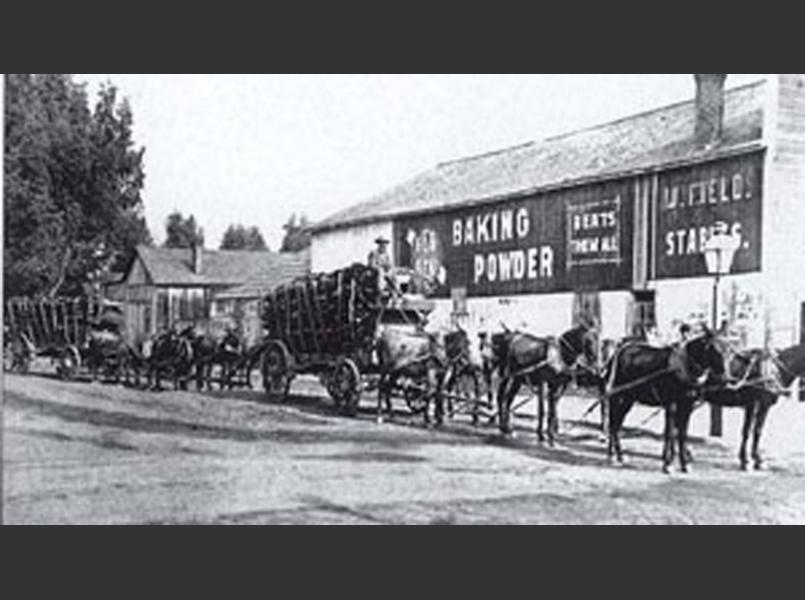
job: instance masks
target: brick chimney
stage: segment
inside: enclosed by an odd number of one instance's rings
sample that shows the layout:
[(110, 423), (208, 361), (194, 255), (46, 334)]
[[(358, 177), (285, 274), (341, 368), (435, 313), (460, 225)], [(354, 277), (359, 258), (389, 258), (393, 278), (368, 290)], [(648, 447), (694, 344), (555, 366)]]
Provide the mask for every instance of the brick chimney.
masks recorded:
[(197, 241), (193, 243), (192, 250), (192, 266), (194, 274), (201, 275), (203, 270), (203, 260), (204, 248), (203, 243)]
[(712, 146), (718, 143), (722, 137), (724, 124), (725, 86), (728, 74), (694, 74), (697, 86), (696, 101), (696, 113), (695, 138), (698, 145), (704, 147)]

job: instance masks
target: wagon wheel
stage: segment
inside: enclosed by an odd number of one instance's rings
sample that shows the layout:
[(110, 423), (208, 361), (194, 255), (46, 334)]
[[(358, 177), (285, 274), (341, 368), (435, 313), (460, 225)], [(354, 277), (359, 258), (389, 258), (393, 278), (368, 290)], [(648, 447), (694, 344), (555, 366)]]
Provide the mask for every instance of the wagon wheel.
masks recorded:
[(67, 346), (60, 354), (58, 359), (57, 372), (60, 378), (66, 381), (69, 381), (75, 378), (82, 364), (81, 356), (79, 350), (74, 346)]
[(403, 395), (406, 403), (410, 411), (414, 415), (419, 415), (424, 413), (428, 408), (428, 400), (426, 390), (418, 386), (413, 382), (409, 381), (404, 384), (403, 391)]
[(336, 384), (336, 367), (333, 370), (321, 375), (320, 380), (321, 385), (325, 388), (329, 396), (333, 401), (338, 409), (341, 408), (344, 400)]
[(271, 400), (277, 399), (282, 402), (286, 401), (289, 394), (294, 375), (291, 369), (291, 360), (290, 355), (283, 343), (277, 342), (269, 345), (262, 359), (261, 371), (263, 378), (265, 391)]
[(331, 379), (330, 392), (337, 405), (345, 415), (352, 417), (357, 415), (363, 391), (363, 383), (361, 373), (354, 361), (348, 359), (344, 359), (338, 363), (333, 372)]

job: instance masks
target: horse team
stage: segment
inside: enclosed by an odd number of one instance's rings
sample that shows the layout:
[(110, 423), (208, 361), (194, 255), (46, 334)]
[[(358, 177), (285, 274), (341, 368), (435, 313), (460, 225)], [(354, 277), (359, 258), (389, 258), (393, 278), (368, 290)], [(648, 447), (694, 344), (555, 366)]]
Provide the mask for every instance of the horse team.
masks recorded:
[[(581, 326), (555, 340), (538, 338), (524, 333), (506, 332), (492, 337), (488, 355), (499, 375), (498, 401), (502, 434), (511, 434), (510, 408), (520, 388), (527, 383), (539, 396), (538, 421), (538, 437), (554, 444), (558, 427), (557, 404), (575, 376), (598, 391), (609, 442), (608, 451), (611, 460), (622, 463), (624, 459), (621, 437), (625, 419), (636, 404), (659, 408), (665, 415), (663, 470), (668, 473), (678, 455), (681, 471), (687, 472), (692, 458), (688, 445), (688, 433), (691, 416), (697, 407), (709, 403), (724, 407), (742, 408), (746, 413), (739, 459), (743, 470), (750, 467), (748, 444), (752, 443), (751, 459), (756, 470), (764, 467), (760, 447), (764, 425), (769, 411), (783, 396), (791, 393), (797, 380), (805, 376), (805, 344), (780, 352), (755, 350), (743, 351), (733, 346), (721, 332), (717, 333), (702, 325), (698, 333), (681, 342), (658, 347), (641, 340), (628, 340), (616, 345), (608, 357), (598, 360), (596, 333), (592, 328)], [(548, 419), (547, 433), (544, 428), (546, 390)]]
[(232, 389), (236, 383), (236, 378), (240, 377), (242, 385), (251, 388), (251, 375), (260, 359), (259, 348), (245, 349), (240, 339), (232, 330), (228, 330), (221, 340), (207, 334), (198, 334), (193, 326), (178, 331), (171, 329), (147, 341), (137, 348), (130, 346), (119, 336), (91, 336), (85, 360), (93, 380), (97, 380), (100, 372), (105, 369), (106, 375), (118, 382), (125, 378), (125, 383), (140, 387), (144, 375), (149, 389), (160, 392), (163, 379), (170, 379), (177, 390), (188, 390), (190, 381), (194, 381), (198, 390), (213, 390), (213, 384), (217, 382), (222, 389)]
[[(525, 385), (538, 397), (537, 433), (539, 440), (555, 445), (559, 431), (558, 403), (572, 382), (591, 388), (598, 396), (611, 461), (624, 462), (621, 437), (626, 417), (637, 403), (659, 409), (665, 416), (663, 470), (669, 472), (678, 456), (681, 470), (687, 473), (692, 456), (688, 447), (688, 429), (695, 408), (707, 403), (744, 409), (745, 419), (739, 458), (742, 469), (764, 467), (760, 448), (763, 430), (770, 409), (805, 375), (805, 346), (796, 346), (781, 352), (738, 350), (722, 335), (702, 326), (698, 333), (681, 342), (660, 347), (635, 339), (622, 341), (602, 358), (596, 329), (581, 325), (556, 338), (543, 338), (511, 330), (480, 338), (481, 362), (477, 369), (489, 390), (490, 404), (496, 395), (498, 424), (503, 435), (512, 435), (512, 406)], [(141, 374), (145, 372), (150, 389), (161, 389), (162, 378), (171, 378), (176, 389), (186, 389), (193, 378), (199, 390), (212, 388), (214, 366), (220, 366), (220, 388), (231, 389), (238, 373), (251, 388), (251, 374), (261, 361), (260, 346), (247, 352), (231, 330), (219, 341), (188, 328), (180, 332), (167, 331), (137, 351), (119, 344), (111, 347), (92, 341), (87, 362), (91, 369), (110, 353), (119, 353), (118, 367), (127, 377), (133, 372), (138, 386)], [(445, 416), (445, 395), (452, 406), (450, 391), (458, 372), (449, 365), (467, 365), (470, 345), (469, 335), (462, 331), (450, 333), (439, 343), (432, 336), (424, 337), (421, 344), (404, 354), (409, 360), (388, 351), (389, 341), (379, 337), (377, 352), (383, 367), (378, 396), (378, 414), (390, 409), (392, 389), (400, 376), (427, 382), (425, 417), (429, 422), (430, 404), (435, 406), (436, 425), (443, 424)]]

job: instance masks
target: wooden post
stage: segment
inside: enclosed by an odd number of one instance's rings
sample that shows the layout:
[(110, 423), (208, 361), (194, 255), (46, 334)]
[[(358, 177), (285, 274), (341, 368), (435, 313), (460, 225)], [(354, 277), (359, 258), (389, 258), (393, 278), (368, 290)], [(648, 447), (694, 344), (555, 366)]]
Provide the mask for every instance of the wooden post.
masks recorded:
[[(711, 437), (718, 438), (723, 437), (723, 407), (711, 403), (711, 429), (710, 433)], [(715, 277), (713, 300), (713, 332), (720, 330), (719, 319), (719, 302), (720, 282), (721, 278), (719, 274)]]

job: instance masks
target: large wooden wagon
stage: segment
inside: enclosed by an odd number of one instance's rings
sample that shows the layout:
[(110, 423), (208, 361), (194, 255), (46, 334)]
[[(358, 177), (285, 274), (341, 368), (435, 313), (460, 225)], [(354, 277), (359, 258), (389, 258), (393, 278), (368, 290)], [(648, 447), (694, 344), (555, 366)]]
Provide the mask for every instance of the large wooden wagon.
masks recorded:
[[(427, 315), (434, 308), (430, 302), (403, 301), (398, 294), (391, 293), (377, 270), (359, 265), (332, 273), (313, 275), (278, 289), (265, 299), (263, 319), (267, 335), (261, 363), (262, 375), (266, 391), (270, 398), (284, 400), (288, 396), (292, 382), (299, 375), (318, 376), (338, 408), (352, 417), (357, 413), (362, 394), (376, 388), (381, 369), (375, 353), (375, 344), (380, 328), (397, 328), (419, 330), (424, 326)], [(415, 382), (409, 382), (397, 392), (413, 407), (422, 406), (422, 388)]]
[(27, 373), (34, 358), (46, 358), (51, 360), (56, 367), (57, 374), (64, 379), (74, 379), (81, 369), (89, 349), (92, 333), (106, 320), (110, 322), (122, 320), (122, 316), (113, 305), (99, 299), (85, 298), (64, 298), (35, 300), (23, 298), (10, 300), (6, 303), (4, 317), (4, 337), (6, 341), (4, 351), (5, 368), (10, 372)]

